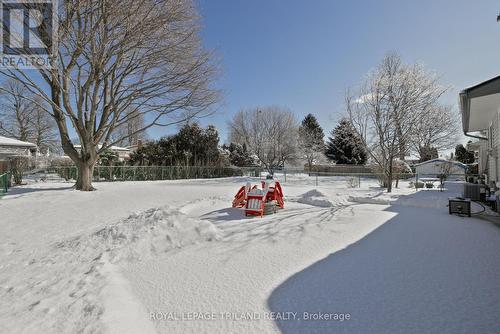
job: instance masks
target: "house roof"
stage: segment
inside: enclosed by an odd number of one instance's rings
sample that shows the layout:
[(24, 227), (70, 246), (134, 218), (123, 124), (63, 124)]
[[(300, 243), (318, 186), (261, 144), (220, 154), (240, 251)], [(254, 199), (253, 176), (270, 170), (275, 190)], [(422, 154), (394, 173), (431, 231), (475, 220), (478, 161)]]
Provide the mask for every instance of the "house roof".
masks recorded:
[(423, 162), (415, 165), (415, 167), (431, 163), (450, 163), (458, 167), (465, 169), (467, 169), (467, 165), (457, 161), (448, 160), (444, 159), (436, 158), (438, 159), (434, 159), (426, 161)]
[[(128, 148), (116, 146), (112, 146), (108, 148), (109, 150), (117, 152), (120, 151), (124, 152), (128, 152), (131, 150)], [(74, 146), (76, 150), (77, 149), (81, 148), (81, 145), (79, 144), (74, 145)], [(100, 143), (98, 146), (99, 150), (102, 146)]]
[(15, 139), (2, 136), (0, 136), (0, 146), (18, 147), (27, 148), (34, 148), (38, 147), (34, 144), (29, 142), (22, 141)]
[(500, 76), (497, 76), (488, 80), (465, 89), (459, 94), (459, 99), (460, 109), (462, 116), (462, 125), (464, 133), (484, 130), (488, 128), (489, 124), (500, 108)]

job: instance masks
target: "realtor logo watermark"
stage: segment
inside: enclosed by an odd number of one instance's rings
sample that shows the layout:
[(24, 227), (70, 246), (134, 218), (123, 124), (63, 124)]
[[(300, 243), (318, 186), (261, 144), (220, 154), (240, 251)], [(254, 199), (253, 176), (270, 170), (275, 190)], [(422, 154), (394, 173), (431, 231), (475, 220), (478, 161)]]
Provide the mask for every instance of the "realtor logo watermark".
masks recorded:
[(349, 321), (352, 319), (351, 314), (342, 312), (338, 313), (322, 312), (292, 312), (288, 311), (282, 312), (254, 312), (250, 311), (242, 312), (217, 312), (209, 311), (177, 312), (170, 312), (152, 311), (149, 315), (150, 320), (157, 321), (212, 321), (216, 320), (235, 321), (258, 321), (262, 320), (279, 321), (329, 321), (340, 322)]
[(0, 52), (0, 67), (5, 68), (17, 68), (24, 69), (49, 68), (52, 64), (53, 55), (55, 54), (55, 44), (57, 29), (57, 18), (56, 13), (57, 5), (56, 0), (0, 0), (0, 9), (2, 24), (1, 36), (0, 41), (1, 45)]

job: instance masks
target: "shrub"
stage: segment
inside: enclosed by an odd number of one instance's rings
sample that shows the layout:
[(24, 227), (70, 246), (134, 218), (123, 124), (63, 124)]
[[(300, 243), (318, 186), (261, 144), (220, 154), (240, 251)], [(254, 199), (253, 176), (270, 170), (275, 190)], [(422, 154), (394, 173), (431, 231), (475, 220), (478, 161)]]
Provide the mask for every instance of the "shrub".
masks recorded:
[(18, 185), (22, 184), (23, 177), (23, 173), (28, 170), (30, 162), (30, 158), (28, 157), (15, 157), (10, 160), (11, 166), (11, 171), (14, 182), (14, 184)]
[(409, 187), (412, 188), (421, 189), (419, 188), (424, 188), (424, 183), (420, 181), (416, 182), (412, 181), (409, 183)]
[(360, 183), (359, 182), (359, 178), (357, 177), (348, 177), (346, 180), (347, 189), (348, 188), (355, 188), (359, 187)]

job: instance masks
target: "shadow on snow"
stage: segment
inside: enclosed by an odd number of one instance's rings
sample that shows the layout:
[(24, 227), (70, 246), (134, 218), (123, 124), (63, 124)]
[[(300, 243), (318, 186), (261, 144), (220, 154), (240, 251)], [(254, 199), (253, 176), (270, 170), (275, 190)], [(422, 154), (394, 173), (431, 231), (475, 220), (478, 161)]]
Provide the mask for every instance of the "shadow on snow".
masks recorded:
[[(298, 312), (299, 318), (304, 312), (349, 313), (352, 318), (348, 321), (318, 320), (314, 321), (298, 320), (276, 321), (281, 333), (473, 333), (500, 333), (500, 319), (497, 314), (500, 303), (500, 229), (479, 219), (450, 216), (445, 208), (431, 209), (394, 205), (385, 209), (397, 215), (357, 242), (319, 261), (290, 277), (272, 292), (268, 300), (269, 309), (274, 312)], [(414, 196), (425, 196), (418, 192)]]

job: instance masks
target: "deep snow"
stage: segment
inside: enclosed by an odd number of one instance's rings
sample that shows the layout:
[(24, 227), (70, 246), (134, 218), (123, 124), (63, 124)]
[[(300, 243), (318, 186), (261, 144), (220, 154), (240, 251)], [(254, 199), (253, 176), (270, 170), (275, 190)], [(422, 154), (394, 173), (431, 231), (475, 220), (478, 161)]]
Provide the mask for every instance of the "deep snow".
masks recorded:
[[(500, 269), (500, 228), (478, 219), (447, 215), (446, 199), (459, 191), (459, 184), (449, 184), (447, 191), (423, 190), (416, 192), (404, 182), (393, 194), (384, 194), (373, 180), (362, 180), (360, 188), (349, 188), (344, 178), (322, 178), (318, 181), (305, 175), (288, 176), (283, 186), (286, 197), (285, 209), (265, 218), (245, 217), (240, 210), (230, 208), (232, 197), (247, 178), (95, 184), (99, 190), (91, 193), (76, 192), (66, 183), (38, 183), (14, 189), (0, 201), (0, 332), (102, 333), (169, 333), (274, 332), (293, 333), (316, 332), (440, 332), (500, 332), (500, 321), (493, 316), (500, 303), (498, 296)], [(351, 320), (299, 320), (304, 312), (349, 313)], [(278, 320), (281, 311), (296, 315), (296, 319)]]

